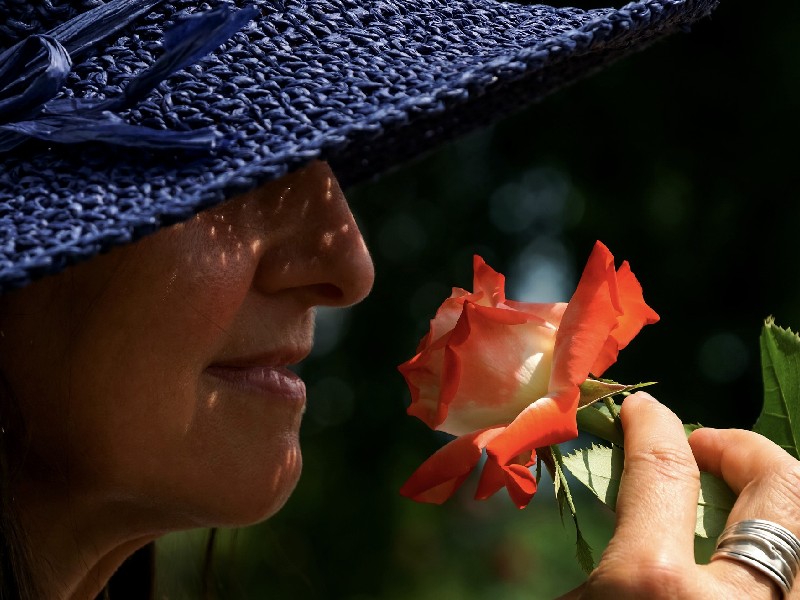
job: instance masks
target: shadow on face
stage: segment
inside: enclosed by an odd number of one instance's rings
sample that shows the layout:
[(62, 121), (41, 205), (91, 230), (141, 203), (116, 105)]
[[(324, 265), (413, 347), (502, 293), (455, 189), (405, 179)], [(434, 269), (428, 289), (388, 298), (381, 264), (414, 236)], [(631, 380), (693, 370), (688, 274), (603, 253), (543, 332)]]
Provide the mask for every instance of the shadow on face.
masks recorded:
[(341, 190), (327, 164), (318, 162), (181, 223), (0, 298), (0, 364), (28, 431), (20, 493), (36, 502), (45, 496), (97, 512), (115, 506), (137, 514), (147, 526), (171, 529), (194, 526), (244, 524), (262, 519), (280, 509), (296, 483), (301, 463), (297, 434), (305, 402), (303, 386), (286, 368), (306, 357), (313, 342), (314, 306), (347, 306), (365, 298), (373, 282), (373, 264)]

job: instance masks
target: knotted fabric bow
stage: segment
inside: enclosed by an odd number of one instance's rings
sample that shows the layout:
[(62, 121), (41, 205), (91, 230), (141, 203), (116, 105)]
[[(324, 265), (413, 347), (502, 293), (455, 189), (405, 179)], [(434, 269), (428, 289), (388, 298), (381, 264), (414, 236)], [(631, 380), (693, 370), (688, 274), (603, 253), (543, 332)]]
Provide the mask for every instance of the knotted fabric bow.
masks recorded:
[(120, 96), (106, 99), (56, 98), (72, 68), (72, 57), (92, 48), (158, 4), (163, 0), (112, 0), (66, 22), (47, 33), (29, 36), (0, 54), (0, 152), (6, 152), (32, 137), (59, 144), (97, 141), (126, 146), (160, 148), (211, 149), (221, 134), (210, 128), (183, 131), (161, 130), (129, 124), (114, 112), (131, 107), (147, 95), (155, 86), (175, 72), (194, 63), (218, 47), (259, 14), (255, 7), (236, 9), (226, 5), (210, 11), (189, 16), (177, 22), (164, 36), (164, 54), (149, 68), (130, 81)]

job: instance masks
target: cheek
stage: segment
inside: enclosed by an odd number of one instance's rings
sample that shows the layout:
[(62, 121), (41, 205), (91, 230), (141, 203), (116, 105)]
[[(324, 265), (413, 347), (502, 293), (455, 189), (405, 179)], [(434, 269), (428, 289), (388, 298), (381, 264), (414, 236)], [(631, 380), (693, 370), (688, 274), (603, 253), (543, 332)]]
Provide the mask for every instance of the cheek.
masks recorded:
[(302, 467), (298, 442), (299, 414), (266, 403), (262, 406), (214, 397), (203, 385), (202, 372), (224, 343), (246, 299), (254, 268), (236, 248), (238, 243), (204, 247), (180, 230), (165, 230), (126, 250), (123, 260), (115, 253), (91, 261), (92, 268), (75, 268), (70, 273), (70, 289), (84, 290), (84, 295), (65, 298), (56, 284), (59, 303), (23, 311), (7, 335), (1, 366), (15, 376), (11, 384), (24, 408), (33, 437), (27, 475), (39, 485), (55, 487), (48, 473), (69, 472), (69, 491), (97, 501), (131, 502), (151, 514), (160, 513), (171, 526), (237, 525), (261, 520), (278, 510), (293, 489)]
[[(173, 310), (140, 314), (147, 327), (135, 327), (128, 322), (117, 329), (125, 334), (98, 346), (93, 327), (85, 328), (74, 354), (74, 372), (90, 373), (83, 382), (74, 382), (73, 400), (80, 398), (80, 407), (74, 406), (70, 430), (71, 446), (82, 456), (86, 476), (83, 481), (98, 494), (135, 494), (138, 502), (150, 503), (154, 509), (183, 515), (192, 520), (191, 524), (239, 525), (260, 520), (277, 511), (294, 488), (301, 466), (298, 436), (300, 413), (295, 409), (283, 409), (279, 404), (250, 402), (223, 396), (204, 385), (203, 371), (212, 359), (242, 302), (236, 295), (213, 294), (214, 284), (207, 294), (188, 294), (185, 282), (177, 282), (162, 304), (172, 303)], [(118, 315), (130, 319), (130, 310)]]
[[(78, 344), (71, 356), (71, 391), (62, 413), (67, 415), (60, 438), (65, 439), (72, 480), (70, 484), (97, 498), (128, 497), (148, 508), (186, 520), (185, 525), (240, 525), (261, 520), (277, 511), (294, 488), (301, 466), (298, 436), (301, 412), (294, 407), (284, 407), (280, 403), (225, 396), (204, 383), (203, 370), (212, 358), (213, 349), (225, 327), (196, 310), (188, 310), (168, 324), (153, 322), (152, 326), (101, 344), (94, 343)], [(88, 326), (80, 338), (91, 337), (93, 329)]]

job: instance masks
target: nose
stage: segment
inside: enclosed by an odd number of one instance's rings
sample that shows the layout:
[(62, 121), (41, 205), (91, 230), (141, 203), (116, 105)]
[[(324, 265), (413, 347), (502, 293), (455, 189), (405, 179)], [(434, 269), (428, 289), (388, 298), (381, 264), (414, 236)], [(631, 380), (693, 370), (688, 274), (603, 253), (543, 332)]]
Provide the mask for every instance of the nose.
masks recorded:
[(262, 294), (290, 293), (308, 305), (347, 306), (357, 303), (369, 294), (374, 281), (374, 267), (364, 240), (337, 180), (327, 163), (318, 161), (255, 192), (261, 201), (267, 242), (255, 273), (253, 285)]

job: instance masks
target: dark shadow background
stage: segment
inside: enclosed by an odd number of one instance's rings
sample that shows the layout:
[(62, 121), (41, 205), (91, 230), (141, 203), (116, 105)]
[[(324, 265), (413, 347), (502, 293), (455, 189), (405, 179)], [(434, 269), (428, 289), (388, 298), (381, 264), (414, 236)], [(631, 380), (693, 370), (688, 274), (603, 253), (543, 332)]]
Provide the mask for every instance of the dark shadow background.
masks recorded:
[[(658, 380), (653, 392), (688, 422), (749, 429), (759, 412), (761, 392), (758, 338), (763, 319), (773, 313), (779, 324), (800, 328), (800, 285), (796, 274), (798, 229), (797, 174), (800, 96), (800, 59), (797, 55), (800, 4), (782, 0), (764, 5), (724, 0), (714, 15), (686, 35), (678, 35), (546, 99), (538, 105), (349, 192), (349, 196), (375, 260), (377, 277), (372, 297), (348, 313), (320, 317), (320, 347), (302, 371), (309, 384), (309, 409), (303, 432), (304, 476), (287, 508), (267, 524), (221, 535), (215, 570), (219, 598), (372, 599), (548, 598), (577, 584), (581, 577), (571, 558), (572, 524), (561, 527), (546, 485), (526, 512), (516, 511), (505, 496), (480, 504), (469, 500), (470, 488), (443, 507), (420, 506), (399, 497), (396, 491), (414, 468), (444, 441), (404, 413), (409, 396), (395, 366), (409, 357), (451, 285), (471, 286), (471, 253), (478, 252), (509, 277), (510, 298), (526, 300), (567, 300), (596, 238), (605, 242), (619, 260), (628, 259), (662, 322), (643, 331), (607, 374), (619, 381)], [(162, 544), (162, 557), (175, 581), (164, 583), (161, 598), (194, 597), (198, 576), (204, 538), (198, 533)], [(600, 549), (611, 527), (609, 515), (582, 496), (587, 528)]]

